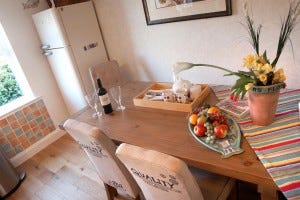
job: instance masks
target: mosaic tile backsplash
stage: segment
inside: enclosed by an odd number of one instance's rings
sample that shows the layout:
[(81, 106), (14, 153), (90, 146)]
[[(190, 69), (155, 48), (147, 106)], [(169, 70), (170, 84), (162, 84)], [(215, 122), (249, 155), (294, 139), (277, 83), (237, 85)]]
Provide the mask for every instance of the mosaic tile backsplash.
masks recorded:
[(51, 132), (55, 130), (55, 127), (52, 120), (49, 115), (44, 103), (42, 99), (41, 99), (27, 106), (23, 107), (6, 117), (0, 120), (0, 146), (1, 150), (5, 153), (8, 158), (10, 158), (23, 151), (27, 148), (47, 135)]

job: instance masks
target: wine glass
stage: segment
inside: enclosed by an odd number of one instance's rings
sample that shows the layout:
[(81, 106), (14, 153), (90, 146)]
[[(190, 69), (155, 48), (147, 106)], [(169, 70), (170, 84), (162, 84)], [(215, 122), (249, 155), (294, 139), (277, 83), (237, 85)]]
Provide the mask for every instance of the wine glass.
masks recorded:
[(102, 116), (102, 112), (100, 111), (99, 110), (99, 100), (98, 96), (96, 92), (92, 92), (94, 93), (86, 94), (84, 97), (87, 103), (90, 107), (91, 108), (95, 110), (95, 111), (92, 116), (94, 118), (98, 118)]
[(122, 99), (121, 86), (115, 86), (111, 88), (110, 87), (109, 91), (112, 97), (117, 104), (117, 106), (116, 110), (120, 110), (122, 111), (126, 108), (124, 107), (126, 106), (122, 105)]

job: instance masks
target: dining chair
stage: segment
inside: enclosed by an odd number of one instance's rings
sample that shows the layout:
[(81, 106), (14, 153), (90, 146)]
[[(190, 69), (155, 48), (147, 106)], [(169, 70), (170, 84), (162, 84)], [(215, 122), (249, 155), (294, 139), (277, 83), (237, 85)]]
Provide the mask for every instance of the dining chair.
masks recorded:
[(131, 175), (123, 164), (119, 160), (115, 155), (116, 147), (112, 140), (105, 135), (99, 128), (91, 126), (91, 125), (71, 119), (68, 119), (63, 125), (65, 129), (77, 142), (85, 152), (94, 166), (100, 178), (104, 183), (108, 200), (119, 199), (133, 199), (140, 200), (140, 190), (137, 184)]
[(117, 61), (113, 60), (112, 61), (108, 61), (94, 66), (89, 67), (89, 71), (91, 78), (95, 91), (98, 89), (97, 82), (97, 78), (100, 78), (102, 83), (105, 88), (109, 89), (114, 86), (120, 86), (122, 82), (121, 79), (120, 70)]
[(117, 148), (116, 155), (124, 164), (131, 173), (138, 184), (147, 200), (156, 200), (160, 199), (169, 200), (226, 200), (235, 185), (235, 180), (231, 178), (192, 168), (193, 175), (185, 163), (181, 160), (172, 156), (156, 151), (124, 143)]

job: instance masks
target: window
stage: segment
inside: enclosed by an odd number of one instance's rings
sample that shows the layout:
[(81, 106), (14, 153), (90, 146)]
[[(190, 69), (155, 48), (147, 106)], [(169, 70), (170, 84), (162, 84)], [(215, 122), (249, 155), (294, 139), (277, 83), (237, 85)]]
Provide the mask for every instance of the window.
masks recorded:
[(26, 101), (32, 100), (33, 96), (32, 92), (17, 59), (12, 48), (3, 28), (0, 22), (0, 116), (4, 114), (21, 105), (26, 103)]

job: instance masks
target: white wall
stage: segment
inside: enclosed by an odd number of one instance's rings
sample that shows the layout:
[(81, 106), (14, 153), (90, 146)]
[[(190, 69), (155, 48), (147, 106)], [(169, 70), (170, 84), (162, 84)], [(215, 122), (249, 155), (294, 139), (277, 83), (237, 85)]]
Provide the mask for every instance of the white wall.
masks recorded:
[(60, 123), (63, 120), (67, 118), (68, 114), (60, 93), (49, 65), (46, 58), (42, 56), (39, 48), (40, 44), (39, 38), (32, 21), (31, 15), (37, 12), (48, 8), (46, 1), (42, 0), (40, 2), (39, 7), (24, 10), (22, 4), (27, 2), (27, 0), (0, 0), (0, 21), (3, 26), (13, 48), (20, 64), (35, 95), (38, 96), (42, 96), (51, 117), (56, 125)]
[[(118, 61), (122, 68), (124, 75), (127, 79), (136, 80), (172, 81), (171, 66), (178, 61), (185, 61), (197, 63), (205, 63), (219, 65), (233, 70), (237, 70), (241, 69), (242, 58), (248, 54), (254, 52), (248, 42), (248, 36), (245, 29), (241, 26), (240, 22), (243, 22), (243, 0), (232, 0), (233, 14), (232, 16), (203, 19), (172, 23), (157, 25), (147, 26), (141, 0), (94, 0), (106, 44), (110, 58)], [(281, 19), (286, 13), (289, 1), (285, 0), (253, 0), (252, 7), (256, 22), (263, 24), (261, 43), (262, 50), (267, 49), (270, 59), (273, 60), (275, 55), (279, 32)], [(287, 45), (281, 57), (277, 66), (279, 67), (283, 66), (288, 77), (287, 82), (288, 87), (300, 87), (299, 71), (300, 69), (300, 23), (292, 35), (295, 59), (293, 57), (291, 47)], [(223, 72), (217, 70), (198, 68), (184, 74), (192, 81), (206, 83), (231, 84), (236, 79), (232, 78), (223, 77)]]

